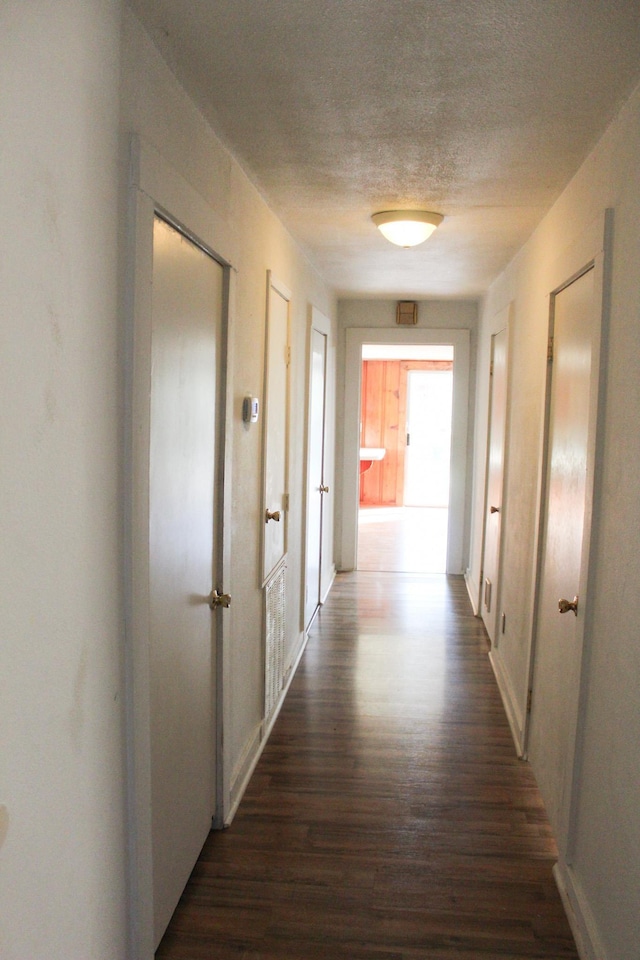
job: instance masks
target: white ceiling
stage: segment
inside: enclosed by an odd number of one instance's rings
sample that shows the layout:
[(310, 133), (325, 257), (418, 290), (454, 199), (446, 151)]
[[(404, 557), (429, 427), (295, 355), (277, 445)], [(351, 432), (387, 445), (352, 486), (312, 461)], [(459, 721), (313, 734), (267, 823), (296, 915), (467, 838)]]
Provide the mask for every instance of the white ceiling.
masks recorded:
[[(581, 163), (640, 78), (640, 0), (131, 0), (132, 6), (178, 77), (276, 212), (338, 294), (349, 297), (477, 297), (518, 250)], [(406, 251), (388, 244), (369, 220), (373, 212), (401, 207), (428, 209), (445, 214), (445, 221), (426, 244)]]

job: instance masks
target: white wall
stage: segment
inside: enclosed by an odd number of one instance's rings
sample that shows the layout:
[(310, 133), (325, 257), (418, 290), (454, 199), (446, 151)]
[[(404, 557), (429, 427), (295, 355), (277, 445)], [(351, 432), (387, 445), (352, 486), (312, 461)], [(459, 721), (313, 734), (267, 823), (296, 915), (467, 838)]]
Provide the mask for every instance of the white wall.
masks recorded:
[(0, 12), (0, 198), (3, 226), (0, 242), (0, 382), (3, 388), (0, 409), (0, 585), (2, 621), (0, 648), (0, 864), (0, 954), (4, 960), (82, 960), (125, 957), (125, 851), (121, 657), (122, 641), (120, 566), (121, 520), (117, 290), (117, 142), (120, 11), (117, 0), (62, 0), (3, 3)]
[(487, 358), (494, 317), (512, 302), (512, 384), (504, 556), (503, 607), (507, 614), (507, 633), (499, 640), (506, 681), (524, 706), (528, 650), (531, 634), (534, 574), (533, 546), (536, 522), (536, 490), (540, 467), (549, 296), (553, 264), (586, 233), (607, 206), (614, 209), (613, 275), (603, 427), (602, 489), (596, 504), (592, 557), (596, 569), (591, 595), (592, 622), (588, 625), (587, 683), (583, 714), (583, 753), (575, 794), (577, 801), (572, 864), (561, 861), (559, 875), (576, 915), (576, 929), (586, 956), (607, 960), (637, 960), (640, 892), (640, 709), (640, 648), (637, 625), (640, 620), (640, 435), (640, 288), (640, 94), (637, 90), (524, 248), (492, 286), (484, 304), (479, 337), (477, 458), (471, 580), (479, 582), (481, 517), (488, 392)]
[[(123, 151), (132, 132), (152, 146), (203, 199), (213, 213), (216, 252), (233, 265), (230, 350), (234, 413), (229, 445), (232, 452), (231, 522), (232, 528), (231, 577), (223, 588), (232, 595), (232, 606), (225, 614), (230, 624), (225, 699), (231, 706), (225, 733), (227, 764), (231, 777), (229, 806), (237, 801), (261, 742), (263, 713), (262, 595), (260, 539), (263, 523), (261, 456), (262, 452), (262, 424), (247, 426), (241, 419), (242, 400), (247, 393), (262, 398), (267, 269), (291, 290), (291, 431), (287, 641), (287, 656), (294, 659), (302, 641), (301, 608), (304, 539), (303, 514), (309, 314), (311, 303), (329, 318), (335, 317), (335, 303), (328, 288), (221, 143), (176, 80), (131, 12), (125, 16), (122, 86), (122, 137)], [(329, 419), (333, 418), (333, 397), (329, 398)]]
[(261, 513), (261, 431), (241, 424), (241, 401), (246, 391), (261, 396), (267, 268), (292, 290), (292, 435), (288, 652), (293, 657), (301, 641), (302, 512), (308, 317), (311, 303), (333, 318), (336, 306), (328, 289), (183, 92), (132, 15), (116, 0), (59, 0), (57, 4), (5, 2), (0, 11), (0, 109), (2, 141), (0, 182), (3, 216), (0, 267), (2, 284), (0, 457), (0, 590), (2, 595), (0, 809), (0, 855), (2, 862), (0, 952), (4, 960), (114, 960), (127, 956), (126, 846), (123, 693), (123, 358), (126, 319), (118, 316), (124, 274), (128, 134), (139, 133), (200, 195), (213, 211), (220, 252), (234, 267), (231, 373), (234, 399), (231, 583), (224, 585), (233, 595), (229, 701), (233, 704), (226, 740), (237, 793), (259, 743), (262, 714), (262, 611), (259, 584)]

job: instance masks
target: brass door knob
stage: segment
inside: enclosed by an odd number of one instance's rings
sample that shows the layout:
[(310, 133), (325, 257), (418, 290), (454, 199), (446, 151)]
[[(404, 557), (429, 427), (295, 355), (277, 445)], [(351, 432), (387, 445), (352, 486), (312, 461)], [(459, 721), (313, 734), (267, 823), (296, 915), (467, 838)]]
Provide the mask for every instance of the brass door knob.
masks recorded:
[(220, 607), (228, 608), (231, 603), (231, 598), (229, 594), (218, 594), (217, 590), (214, 589), (208, 599), (208, 603), (212, 611)]
[(493, 505), (491, 506), (490, 507), (490, 513), (492, 514), (499, 513), (499, 507)]
[(330, 488), (327, 486), (323, 484), (321, 484), (319, 488), (319, 492), (322, 493), (328, 493)]
[(578, 596), (575, 596), (573, 601), (569, 601), (566, 599), (560, 599), (558, 603), (558, 608), (560, 613), (563, 614), (573, 610), (575, 616), (577, 616), (578, 608)]
[(280, 510), (272, 511), (266, 510), (266, 514), (265, 523), (267, 523), (272, 520), (279, 522), (281, 518)]

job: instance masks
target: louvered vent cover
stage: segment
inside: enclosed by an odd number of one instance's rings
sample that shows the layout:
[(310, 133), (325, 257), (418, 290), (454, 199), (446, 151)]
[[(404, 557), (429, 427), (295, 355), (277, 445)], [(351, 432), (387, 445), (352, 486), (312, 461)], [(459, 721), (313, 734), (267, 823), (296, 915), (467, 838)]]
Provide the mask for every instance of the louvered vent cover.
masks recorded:
[(269, 719), (276, 705), (284, 683), (285, 663), (285, 602), (286, 563), (284, 559), (265, 586), (265, 628), (266, 632), (265, 645), (265, 720)]

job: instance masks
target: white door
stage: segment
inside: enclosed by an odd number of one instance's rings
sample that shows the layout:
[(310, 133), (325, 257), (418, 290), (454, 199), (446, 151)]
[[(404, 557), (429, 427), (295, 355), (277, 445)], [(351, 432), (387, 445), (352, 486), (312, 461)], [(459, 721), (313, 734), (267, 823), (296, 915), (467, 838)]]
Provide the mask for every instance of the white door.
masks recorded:
[(409, 370), (407, 376), (407, 405), (404, 502), (405, 506), (447, 507), (449, 502), (453, 371), (431, 371)]
[(149, 519), (151, 785), (154, 940), (159, 943), (209, 831), (214, 811), (214, 618), (206, 601), (213, 584), (215, 529), (214, 502), (216, 402), (216, 375), (222, 314), (223, 268), (206, 253), (158, 217), (154, 223), (153, 256)]
[(481, 602), (481, 615), (493, 647), (498, 643), (498, 604), (500, 548), (502, 520), (502, 506), (505, 438), (507, 409), (507, 328), (491, 337), (491, 387), (486, 506), (485, 504), (485, 535), (483, 561), (483, 588)]
[(312, 327), (310, 387), (308, 472), (307, 477), (307, 521), (304, 624), (308, 627), (321, 601), (322, 524), (323, 518), (323, 498), (329, 492), (324, 476), (325, 408), (326, 363), (327, 336)]
[(264, 453), (263, 582), (266, 582), (285, 554), (287, 545), (288, 411), (289, 331), (289, 292), (269, 275), (265, 375)]
[[(594, 269), (589, 270), (555, 296), (546, 495), (546, 514), (543, 527), (541, 579), (538, 600), (538, 626), (536, 642), (528, 752), (555, 834), (559, 836), (569, 791), (575, 744), (582, 649), (583, 619), (579, 596), (582, 577), (590, 397), (594, 327)], [(570, 609), (562, 614), (558, 606), (561, 599), (572, 603), (578, 595), (577, 615)]]

